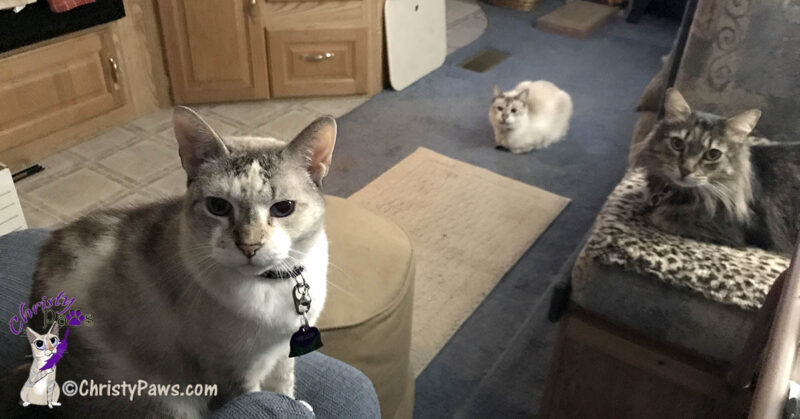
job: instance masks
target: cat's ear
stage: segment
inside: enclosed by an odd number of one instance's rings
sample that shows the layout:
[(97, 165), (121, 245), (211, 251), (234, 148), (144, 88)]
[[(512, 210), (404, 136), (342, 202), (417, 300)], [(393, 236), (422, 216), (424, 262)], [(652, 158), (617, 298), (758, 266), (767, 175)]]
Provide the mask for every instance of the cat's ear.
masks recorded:
[(305, 165), (311, 177), (315, 184), (321, 185), (322, 180), (327, 174), (331, 164), (332, 154), (335, 144), (337, 132), (337, 125), (335, 119), (330, 116), (324, 116), (314, 121), (308, 126), (286, 147), (285, 152), (301, 159)]
[(29, 327), (26, 327), (26, 334), (28, 339), (31, 344), (37, 339), (40, 337), (38, 334)]
[(664, 107), (665, 113), (664, 118), (667, 123), (678, 123), (687, 121), (691, 114), (691, 108), (684, 98), (676, 88), (669, 88), (666, 92)]
[(503, 96), (503, 93), (501, 89), (496, 85), (494, 85), (493, 88), (493, 97), (495, 98)]
[(525, 102), (528, 99), (529, 95), (529, 90), (527, 89), (523, 89), (522, 91), (517, 94), (515, 98), (518, 100)]
[(745, 138), (749, 134), (750, 134), (755, 127), (761, 115), (761, 111), (757, 109), (752, 109), (741, 113), (727, 120), (725, 126), (727, 131), (732, 134)]
[(183, 167), (190, 179), (196, 175), (198, 167), (204, 162), (210, 159), (228, 154), (228, 150), (217, 133), (192, 109), (178, 105), (174, 110), (173, 117), (174, 131), (179, 147), (179, 153)]
[(51, 334), (57, 336), (58, 336), (59, 328), (58, 322), (56, 321), (54, 321), (51, 326), (48, 332), (46, 333)]

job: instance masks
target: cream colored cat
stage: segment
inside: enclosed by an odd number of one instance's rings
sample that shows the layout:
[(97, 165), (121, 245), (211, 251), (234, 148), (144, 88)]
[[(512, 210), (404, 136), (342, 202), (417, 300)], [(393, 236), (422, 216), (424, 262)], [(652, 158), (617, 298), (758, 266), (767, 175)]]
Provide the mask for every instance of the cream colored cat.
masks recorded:
[(47, 333), (40, 335), (30, 328), (26, 328), (27, 335), (32, 351), (33, 360), (28, 378), (25, 382), (20, 392), (20, 396), (23, 406), (36, 405), (45, 405), (51, 408), (62, 405), (58, 402), (60, 394), (60, 389), (56, 379), (56, 368), (52, 367), (43, 371), (41, 369), (49, 358), (55, 353), (59, 342), (58, 333), (58, 323), (55, 321)]
[(513, 90), (504, 93), (496, 85), (494, 88), (492, 104), (489, 111), (489, 119), (494, 129), (496, 146), (509, 149), (512, 153), (522, 153), (537, 149), (544, 148), (566, 136), (568, 130), (573, 106), (570, 96), (551, 82), (545, 81), (525, 81), (518, 84)]

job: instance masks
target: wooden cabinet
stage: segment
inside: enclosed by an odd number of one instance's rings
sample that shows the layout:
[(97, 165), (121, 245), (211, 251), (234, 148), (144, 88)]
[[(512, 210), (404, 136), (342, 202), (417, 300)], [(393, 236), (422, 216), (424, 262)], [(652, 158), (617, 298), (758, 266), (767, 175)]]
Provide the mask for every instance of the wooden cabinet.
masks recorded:
[(113, 127), (170, 105), (168, 80), (164, 66), (162, 43), (155, 3), (149, 0), (123, 0), (126, 16), (118, 20), (60, 36), (0, 54), (0, 161), (15, 172), (40, 161), (50, 155), (101, 133)]
[(191, 103), (281, 97), (359, 94), (375, 94), (383, 88), (382, 0), (311, 1), (303, 0), (280, 1), (268, 0), (218, 0), (212, 1), (158, 0), (174, 98), (177, 103)]
[(212, 1), (160, 0), (158, 4), (160, 13), (173, 94), (177, 103), (185, 103), (266, 98), (269, 94), (265, 39), (260, 21), (259, 2), (255, 0), (216, 0)]
[(33, 141), (109, 113), (126, 105), (126, 99), (121, 83), (121, 72), (119, 59), (110, 29), (106, 27), (79, 36), (0, 59), (0, 142), (0, 152), (12, 167), (19, 167), (16, 154), (10, 151), (24, 146)]
[(593, 314), (571, 309), (560, 321), (560, 326), (550, 365), (550, 369), (540, 407), (539, 416), (545, 418), (646, 418), (650, 419), (738, 417), (713, 415), (715, 403), (733, 392), (725, 387), (724, 378), (726, 371), (716, 363), (676, 348), (650, 341), (598, 318)]

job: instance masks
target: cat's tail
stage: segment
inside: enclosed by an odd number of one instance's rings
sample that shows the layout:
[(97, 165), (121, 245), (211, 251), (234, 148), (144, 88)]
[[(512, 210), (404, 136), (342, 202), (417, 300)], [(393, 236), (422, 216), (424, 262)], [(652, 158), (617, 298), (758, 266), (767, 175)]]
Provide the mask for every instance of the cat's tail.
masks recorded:
[(566, 92), (562, 90), (563, 97), (559, 104), (559, 108), (557, 114), (562, 116), (564, 122), (560, 133), (559, 138), (565, 138), (569, 130), (570, 125), (570, 121), (573, 113), (573, 103), (570, 95)]

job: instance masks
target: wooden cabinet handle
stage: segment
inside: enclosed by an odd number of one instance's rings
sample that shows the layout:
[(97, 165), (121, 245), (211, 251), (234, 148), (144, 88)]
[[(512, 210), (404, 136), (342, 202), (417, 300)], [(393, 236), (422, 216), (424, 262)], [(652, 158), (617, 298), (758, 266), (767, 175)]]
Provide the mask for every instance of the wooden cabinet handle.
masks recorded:
[(326, 52), (324, 53), (313, 54), (307, 55), (302, 55), (301, 58), (308, 62), (319, 62), (327, 60), (332, 58), (336, 55), (332, 52)]
[(256, 11), (257, 7), (257, 4), (258, 0), (249, 0), (248, 3), (248, 14), (249, 12), (251, 19), (255, 19), (257, 15)]
[(112, 79), (116, 85), (117, 83), (118, 85), (120, 78), (120, 69), (116, 61), (113, 57), (112, 57), (108, 59), (110, 67)]

